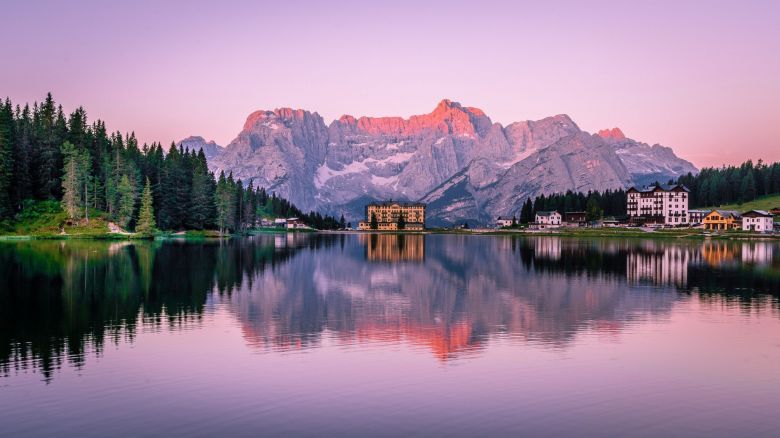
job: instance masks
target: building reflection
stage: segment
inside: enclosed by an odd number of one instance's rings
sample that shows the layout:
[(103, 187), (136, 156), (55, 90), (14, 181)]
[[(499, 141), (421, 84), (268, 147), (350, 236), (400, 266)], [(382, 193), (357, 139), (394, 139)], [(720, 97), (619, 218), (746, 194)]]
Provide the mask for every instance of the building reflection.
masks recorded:
[(736, 258), (736, 252), (737, 248), (731, 241), (711, 240), (703, 243), (701, 247), (702, 260), (710, 266), (717, 267), (726, 264), (730, 264), (734, 262)]
[(687, 286), (687, 279), (688, 265), (691, 259), (692, 249), (685, 246), (664, 246), (666, 247), (649, 250), (627, 252), (627, 281), (632, 282), (642, 282), (646, 281), (658, 285), (672, 285), (683, 288)]
[(366, 246), (366, 260), (374, 262), (420, 262), (424, 261), (425, 255), (425, 236), (417, 234), (375, 234), (363, 234), (359, 235), (359, 240)]
[(769, 265), (772, 261), (774, 244), (766, 241), (757, 241), (753, 242), (744, 242), (741, 246), (741, 259), (743, 263), (762, 265)]

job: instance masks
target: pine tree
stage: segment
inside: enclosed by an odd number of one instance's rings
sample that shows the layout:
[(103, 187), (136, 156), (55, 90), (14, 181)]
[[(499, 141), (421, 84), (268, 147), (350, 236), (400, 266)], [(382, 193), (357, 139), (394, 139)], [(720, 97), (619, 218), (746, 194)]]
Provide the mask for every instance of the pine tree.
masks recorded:
[(10, 101), (7, 99), (5, 104), (0, 104), (0, 218), (11, 216), (13, 211), (12, 198), (11, 194), (13, 185), (12, 181), (14, 165), (13, 142), (13, 118)]
[(400, 213), (398, 218), (397, 227), (400, 231), (401, 230), (405, 229), (406, 221), (403, 213)]
[(753, 176), (753, 172), (749, 171), (743, 179), (741, 184), (740, 191), (740, 198), (741, 202), (746, 202), (754, 200), (756, 197), (756, 193), (757, 191), (754, 177)]
[(601, 219), (603, 215), (603, 211), (600, 206), (595, 196), (588, 197), (588, 200), (586, 206), (586, 217), (588, 221), (593, 221)]
[(142, 236), (147, 237), (152, 236), (156, 227), (154, 216), (152, 190), (150, 180), (147, 178), (141, 198), (141, 205), (136, 223), (136, 233)]
[[(63, 177), (61, 181), (62, 187), (62, 205), (71, 219), (79, 219), (82, 217), (88, 217), (88, 205), (87, 201), (89, 180), (89, 155), (87, 151), (81, 150), (68, 141), (62, 144), (62, 155), (64, 158)], [(84, 216), (81, 215), (83, 210)]]
[(378, 228), (378, 222), (375, 213), (372, 213), (370, 219), (370, 229), (375, 230), (379, 229)]
[(121, 227), (125, 228), (128, 227), (132, 219), (135, 206), (135, 191), (127, 175), (123, 175), (118, 186), (118, 194), (119, 198), (117, 219)]
[(234, 199), (232, 189), (225, 177), (224, 172), (220, 172), (219, 180), (218, 180), (215, 193), (216, 215), (216, 224), (218, 227), (220, 235), (225, 235), (233, 221), (234, 215)]

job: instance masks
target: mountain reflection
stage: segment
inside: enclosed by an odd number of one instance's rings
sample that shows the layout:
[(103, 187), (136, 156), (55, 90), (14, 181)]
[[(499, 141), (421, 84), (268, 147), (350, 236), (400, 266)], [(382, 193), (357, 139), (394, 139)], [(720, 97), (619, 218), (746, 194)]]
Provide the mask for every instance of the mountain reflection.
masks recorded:
[(221, 303), (235, 316), (250, 347), (266, 351), (284, 351), (317, 347), (326, 335), (347, 346), (367, 342), (401, 343), (427, 350), (442, 362), (465, 355), (480, 354), (495, 336), (552, 348), (566, 348), (581, 331), (613, 333), (634, 322), (669, 315), (675, 303), (693, 292), (707, 297), (708, 302), (735, 303), (750, 309), (779, 305), (775, 295), (780, 288), (779, 244), (768, 241), (735, 242), (729, 241), (681, 242), (606, 239), (590, 240), (537, 237), (439, 235), (318, 235), (295, 233), (206, 242), (0, 242), (0, 366), (4, 374), (27, 369), (37, 370), (48, 380), (65, 363), (82, 368), (88, 355), (101, 355), (106, 345), (133, 342), (141, 325), (172, 330), (202, 327), (203, 315)]

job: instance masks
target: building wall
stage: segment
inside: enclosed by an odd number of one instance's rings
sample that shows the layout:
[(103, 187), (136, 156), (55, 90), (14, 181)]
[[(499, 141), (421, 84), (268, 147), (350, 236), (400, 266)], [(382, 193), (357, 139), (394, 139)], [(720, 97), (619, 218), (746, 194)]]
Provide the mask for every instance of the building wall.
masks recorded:
[(722, 216), (716, 212), (712, 212), (704, 218), (703, 222), (705, 229), (710, 230), (730, 230), (739, 229), (741, 225), (740, 221), (731, 216), (725, 217)]
[(672, 225), (689, 224), (688, 210), (689, 194), (683, 190), (669, 190), (657, 189), (649, 192), (632, 191), (627, 194), (627, 212), (630, 217), (658, 217), (663, 218), (663, 223)]
[(537, 223), (547, 225), (560, 225), (562, 222), (562, 216), (556, 212), (549, 215), (539, 215), (537, 214), (535, 218)]
[(372, 230), (370, 225), (372, 216), (375, 216), (377, 221), (377, 230), (384, 231), (393, 231), (398, 230), (398, 221), (403, 213), (405, 224), (405, 230), (423, 230), (425, 218), (425, 205), (406, 205), (393, 203), (388, 205), (382, 204), (369, 204), (366, 208), (366, 221), (361, 221), (358, 225), (358, 229), (363, 230)]
[(742, 217), (742, 229), (746, 230), (762, 232), (769, 232), (773, 231), (774, 222), (772, 217)]
[(367, 208), (366, 222), (370, 222), (372, 215), (375, 215), (378, 222), (397, 222), (402, 212), (404, 214), (404, 218), (407, 223), (424, 223), (425, 217), (425, 206), (405, 206), (400, 204), (382, 205), (371, 204)]

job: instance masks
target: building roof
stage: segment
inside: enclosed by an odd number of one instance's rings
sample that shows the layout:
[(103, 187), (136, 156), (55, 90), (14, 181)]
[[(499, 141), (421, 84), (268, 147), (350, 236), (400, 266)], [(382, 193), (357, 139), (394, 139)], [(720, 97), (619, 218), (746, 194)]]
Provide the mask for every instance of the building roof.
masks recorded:
[(560, 214), (556, 211), (540, 211), (535, 214), (538, 216), (550, 216), (554, 214)]
[(635, 186), (630, 187), (627, 191), (628, 192), (650, 193), (658, 191), (662, 191), (666, 192), (673, 191), (680, 191), (691, 192), (685, 185), (679, 184), (673, 184), (671, 185), (653, 185), (640, 188), (636, 188)]
[(425, 207), (426, 204), (418, 202), (403, 202), (388, 200), (390, 201), (372, 202), (366, 205), (369, 206), (373, 206), (388, 207), (392, 205), (398, 205), (402, 207)]
[(770, 213), (766, 211), (762, 210), (752, 210), (747, 212), (746, 212), (741, 216), (754, 217), (772, 217), (774, 216)]
[(741, 217), (741, 213), (739, 211), (731, 210), (722, 210), (716, 209), (716, 210), (709, 211), (708, 216), (714, 212), (718, 213), (720, 216), (724, 217), (728, 217), (730, 216), (736, 219)]

